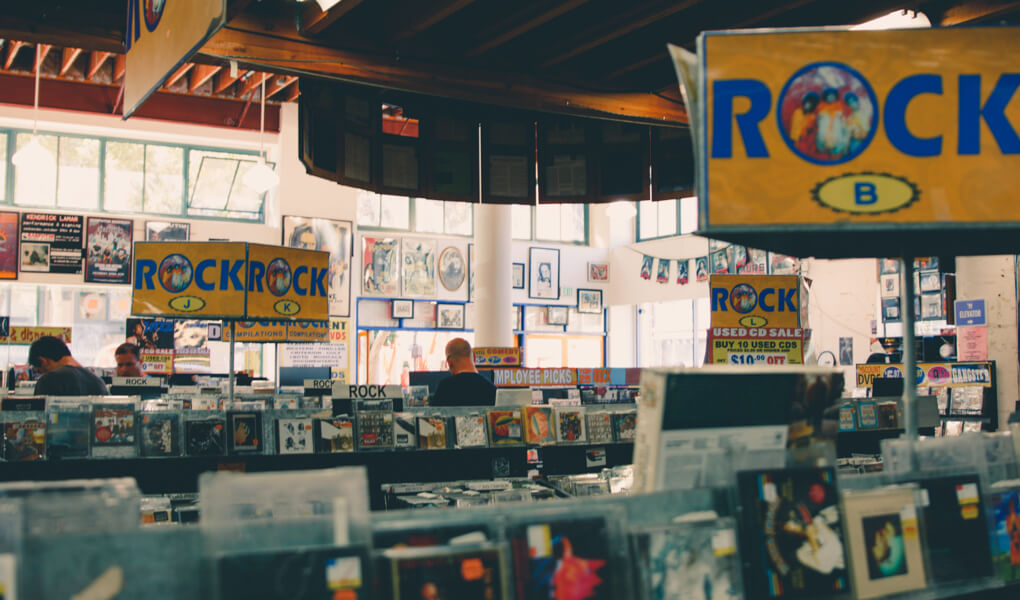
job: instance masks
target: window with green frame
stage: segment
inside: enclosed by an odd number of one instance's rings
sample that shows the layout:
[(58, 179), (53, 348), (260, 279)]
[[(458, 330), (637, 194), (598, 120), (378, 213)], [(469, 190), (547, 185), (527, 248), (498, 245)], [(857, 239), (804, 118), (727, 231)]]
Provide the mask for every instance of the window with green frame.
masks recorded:
[(534, 207), (523, 205), (512, 205), (512, 239), (582, 244), (588, 244), (588, 207), (584, 204), (547, 204)]
[(697, 229), (698, 216), (697, 197), (686, 197), (685, 198), (657, 201), (642, 201), (638, 203), (637, 228), (637, 241), (642, 241), (690, 233)]
[(48, 173), (24, 172), (10, 161), (16, 151), (26, 145), (34, 135), (29, 131), (0, 130), (0, 204), (21, 206), (189, 217), (258, 221), (263, 220), (265, 194), (257, 194), (242, 183), (244, 176), (257, 162), (257, 152), (244, 150), (146, 142), (132, 140), (65, 134), (41, 133), (37, 135), (39, 142), (55, 158), (55, 168)]
[(434, 200), (401, 196), (383, 195), (366, 191), (358, 191), (357, 210), (358, 227), (369, 229), (390, 229), (463, 236), (469, 237), (473, 235), (473, 207), (470, 203)]

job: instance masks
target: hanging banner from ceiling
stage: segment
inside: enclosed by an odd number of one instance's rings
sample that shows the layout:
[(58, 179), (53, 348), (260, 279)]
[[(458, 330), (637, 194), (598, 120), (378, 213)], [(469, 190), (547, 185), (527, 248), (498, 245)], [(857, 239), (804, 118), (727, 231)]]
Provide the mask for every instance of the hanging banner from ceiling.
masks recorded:
[(733, 328), (737, 327), (754, 328), (800, 328), (800, 312), (799, 276), (728, 275), (714, 274), (710, 276), (711, 323), (713, 328)]
[(126, 66), (124, 88), (124, 119), (130, 117), (149, 96), (153, 93), (209, 39), (226, 23), (226, 0), (128, 0), (125, 38), (126, 54)]
[(265, 319), (294, 318), (328, 320), (329, 252), (256, 244), (248, 244), (248, 270), (247, 317), (253, 319)]

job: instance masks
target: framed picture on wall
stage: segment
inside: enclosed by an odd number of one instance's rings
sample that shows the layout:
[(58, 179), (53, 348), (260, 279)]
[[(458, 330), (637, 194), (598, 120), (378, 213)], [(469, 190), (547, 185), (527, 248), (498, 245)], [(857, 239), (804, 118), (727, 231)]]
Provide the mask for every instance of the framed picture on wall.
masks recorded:
[(569, 310), (567, 306), (546, 306), (546, 321), (548, 325), (563, 326), (568, 325), (568, 320)]
[(577, 292), (577, 309), (579, 313), (592, 314), (600, 314), (602, 311), (602, 290), (594, 289), (581, 289), (579, 288)]
[(85, 246), (86, 250), (85, 274), (84, 281), (92, 283), (131, 284), (132, 247), (134, 224), (131, 219), (119, 219), (88, 217)]
[(414, 303), (412, 300), (396, 299), (391, 301), (391, 318), (395, 319), (414, 318)]
[(606, 263), (588, 263), (588, 282), (609, 282), (609, 265)]
[(329, 253), (329, 269), (327, 291), (329, 316), (350, 316), (351, 276), (350, 270), (353, 253), (353, 242), (354, 230), (352, 221), (290, 216), (283, 216), (283, 244), (287, 247), (323, 251)]
[(513, 280), (512, 287), (515, 289), (524, 289), (525, 285), (525, 267), (524, 263), (512, 263), (512, 272)]
[(18, 253), (19, 237), (18, 232), (19, 212), (0, 212), (0, 280), (16, 280), (18, 271)]
[(436, 325), (437, 329), (465, 329), (465, 304), (443, 303), (437, 303), (436, 308)]
[(900, 293), (900, 274), (885, 274), (880, 276), (881, 284), (881, 297), (899, 297)]
[(531, 247), (529, 251), (529, 298), (560, 299), (560, 253), (558, 249)]
[(154, 221), (145, 221), (145, 241), (190, 241), (190, 224), (186, 222)]

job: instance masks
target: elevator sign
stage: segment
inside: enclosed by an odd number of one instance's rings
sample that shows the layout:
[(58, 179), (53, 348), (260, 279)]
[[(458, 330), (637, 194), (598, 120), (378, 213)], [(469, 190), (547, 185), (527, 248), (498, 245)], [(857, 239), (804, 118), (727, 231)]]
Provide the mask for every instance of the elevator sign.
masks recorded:
[(982, 326), (987, 325), (985, 300), (957, 300), (955, 303), (955, 324), (958, 326)]

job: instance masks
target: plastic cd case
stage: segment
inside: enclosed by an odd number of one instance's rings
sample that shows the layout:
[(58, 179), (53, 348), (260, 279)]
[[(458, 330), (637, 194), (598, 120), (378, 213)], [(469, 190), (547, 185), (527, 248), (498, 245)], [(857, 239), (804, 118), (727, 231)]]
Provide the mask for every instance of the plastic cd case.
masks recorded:
[(392, 579), (392, 599), (397, 600), (448, 599), (479, 599), (508, 600), (508, 577), (504, 546), (493, 544), (464, 546), (445, 546), (426, 548), (388, 550), (384, 554), (388, 562)]
[(750, 597), (813, 597), (838, 594), (849, 591), (850, 586), (834, 470), (830, 468), (802, 468), (738, 472), (738, 490), (742, 511), (741, 521), (743, 577), (746, 595)]
[(487, 447), (487, 431), (483, 415), (479, 413), (471, 413), (473, 414), (455, 416), (453, 420), (456, 439), (455, 447), (460, 448)]
[(185, 445), (186, 453), (190, 456), (223, 456), (226, 452), (226, 421), (222, 418), (209, 418), (197, 420), (185, 420)]
[(844, 492), (843, 497), (844, 517), (854, 590), (858, 599), (873, 598), (926, 588), (925, 565), (915, 502), (916, 485), (905, 485), (864, 491)]
[(172, 456), (180, 455), (180, 415), (172, 412), (161, 412), (159, 413), (142, 413), (141, 418), (141, 455), (147, 457)]
[(40, 460), (46, 456), (46, 422), (42, 420), (32, 419), (14, 422), (7, 422), (3, 424), (3, 435), (4, 439), (3, 452), (3, 459), (11, 462)]
[(447, 435), (448, 429), (446, 417), (436, 416), (421, 416), (417, 418), (418, 442), (419, 449), (447, 449)]
[(393, 413), (394, 445), (397, 448), (402, 448), (413, 449), (418, 447), (417, 426), (417, 415), (410, 413)]
[(559, 443), (583, 443), (587, 441), (587, 432), (585, 415), (583, 411), (574, 409), (565, 409), (561, 408), (556, 410), (556, 414), (558, 438)]
[(589, 444), (595, 444), (610, 443), (614, 441), (612, 422), (612, 413), (605, 411), (587, 413), (587, 435)]
[(315, 419), (316, 434), (315, 438), (317, 444), (316, 451), (320, 453), (345, 453), (354, 451), (354, 422), (350, 417), (342, 416), (335, 416), (330, 419)]
[(220, 600), (282, 599), (305, 600), (326, 600), (330, 599), (359, 600), (372, 597), (370, 590), (371, 586), (370, 559), (366, 548), (362, 546), (340, 548), (317, 548), (297, 550), (286, 550), (222, 556), (216, 560)]
[(51, 459), (76, 458), (84, 458), (89, 456), (89, 443), (91, 435), (91, 411), (85, 405), (56, 408), (51, 407), (51, 411), (47, 415), (47, 456)]
[(742, 597), (740, 586), (740, 563), (737, 555), (735, 522), (729, 518), (646, 527), (633, 531), (633, 545), (638, 566), (641, 586), (649, 600), (669, 600), (683, 598), (701, 598), (705, 600), (738, 600)]
[(249, 454), (261, 454), (263, 450), (262, 431), (262, 413), (253, 411), (229, 411), (227, 415), (227, 443), (229, 453), (238, 455)]
[(980, 578), (993, 575), (988, 529), (978, 476), (973, 474), (920, 479), (916, 481), (920, 488), (923, 538), (928, 551), (931, 576), (937, 583)]
[(313, 437), (313, 424), (311, 418), (278, 418), (276, 422), (276, 442), (278, 454), (310, 454), (314, 452)]
[(492, 410), (487, 413), (489, 436), (490, 445), (495, 446), (520, 444), (522, 441), (522, 432), (520, 412), (517, 410)]
[(993, 564), (995, 575), (1005, 582), (1011, 582), (1020, 580), (1020, 489), (1014, 489), (1007, 491), (998, 491), (989, 494), (987, 500), (992, 522), (992, 546)]
[(133, 404), (114, 404), (93, 404), (93, 428), (92, 445), (94, 449), (101, 448), (123, 446), (133, 446), (135, 442), (135, 409)]
[(626, 411), (613, 413), (613, 422), (614, 434), (616, 441), (632, 441), (635, 439), (637, 430), (637, 411)]
[(394, 445), (394, 433), (392, 401), (388, 400), (377, 400), (359, 402), (357, 413), (358, 445), (359, 449), (369, 450), (380, 449), (391, 449)]
[(554, 426), (553, 408), (547, 406), (523, 406), (524, 438), (526, 443), (530, 445), (547, 445), (556, 443), (556, 430)]

